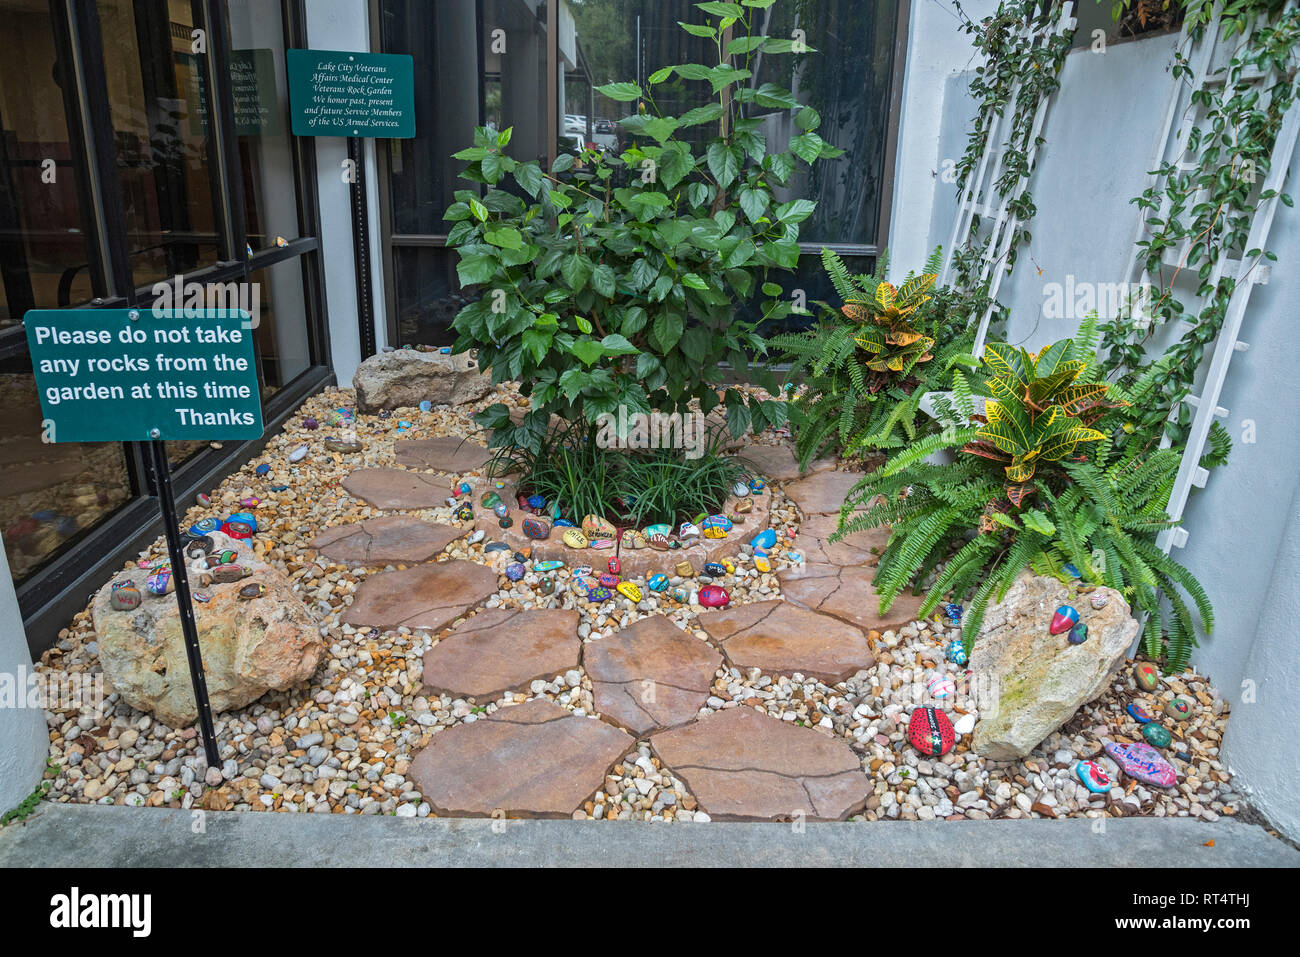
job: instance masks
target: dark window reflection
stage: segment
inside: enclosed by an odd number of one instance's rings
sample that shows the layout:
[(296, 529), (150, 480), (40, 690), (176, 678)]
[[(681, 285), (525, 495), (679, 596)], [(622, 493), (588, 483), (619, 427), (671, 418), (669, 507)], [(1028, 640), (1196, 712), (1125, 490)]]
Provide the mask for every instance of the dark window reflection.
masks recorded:
[(462, 293), (456, 273), (457, 254), (454, 250), (434, 247), (399, 247), (393, 251), (394, 277), (398, 303), (398, 334), (400, 344), (450, 345), (456, 336), (450, 325), (460, 309), (478, 296), (468, 297)]

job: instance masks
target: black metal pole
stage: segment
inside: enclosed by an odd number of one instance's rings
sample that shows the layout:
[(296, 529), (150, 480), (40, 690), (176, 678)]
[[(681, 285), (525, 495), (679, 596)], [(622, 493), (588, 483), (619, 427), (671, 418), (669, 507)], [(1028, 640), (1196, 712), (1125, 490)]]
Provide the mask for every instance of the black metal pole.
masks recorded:
[(351, 196), (359, 335), (362, 361), (372, 356), (377, 352), (377, 338), (375, 332), (371, 274), (371, 261), (368, 206), (366, 192), (364, 139), (357, 137), (348, 137), (348, 154), (353, 163), (353, 181), (351, 185)]
[(168, 461), (164, 441), (155, 439), (149, 445), (163, 519), (184, 640), (204, 748), (209, 768), (220, 767), (220, 762), (212, 713), (203, 666), (184, 553), (182, 547)]

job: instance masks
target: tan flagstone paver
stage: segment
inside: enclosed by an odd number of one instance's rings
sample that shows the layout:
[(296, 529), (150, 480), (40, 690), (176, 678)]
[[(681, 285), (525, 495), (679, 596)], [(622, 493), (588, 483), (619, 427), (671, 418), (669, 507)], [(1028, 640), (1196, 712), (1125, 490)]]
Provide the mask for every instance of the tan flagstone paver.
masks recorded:
[(787, 444), (774, 445), (758, 444), (749, 444), (738, 456), (739, 460), (758, 474), (775, 481), (786, 481), (798, 478), (802, 475), (809, 475), (833, 467), (836, 461), (833, 457), (816, 459), (810, 463), (806, 472), (801, 472), (792, 446)]
[(838, 527), (839, 514), (815, 514), (805, 517), (799, 530), (796, 548), (803, 553), (807, 564), (857, 565), (875, 566), (889, 539), (890, 529), (881, 527), (852, 533), (833, 543), (829, 539)]
[(809, 564), (777, 572), (782, 592), (788, 601), (810, 610), (833, 616), (867, 631), (896, 629), (916, 619), (923, 599), (906, 591), (897, 596), (888, 610), (883, 615), (879, 613), (879, 599), (872, 583), (875, 569), (870, 567)]
[(340, 561), (367, 564), (416, 563), (428, 561), (440, 553), (453, 541), (465, 535), (469, 529), (424, 521), (411, 516), (397, 514), (323, 529), (311, 544), (328, 558)]
[(815, 514), (839, 514), (848, 492), (864, 477), (864, 473), (832, 470), (824, 470), (806, 476), (785, 486), (785, 492), (796, 504), (805, 518)]
[(421, 565), (398, 571), (383, 572), (369, 577), (358, 586), (354, 601), (341, 616), (342, 623), (368, 626), (387, 631), (401, 626), (437, 631), (479, 605), (498, 589), (498, 576), (491, 568), (471, 561), (447, 561)]
[(473, 697), (484, 701), (495, 699), (507, 691), (523, 689), (535, 678), (551, 679), (556, 675), (578, 667), (581, 645), (577, 632), (579, 617), (577, 610), (549, 609), (487, 609), (464, 620), (426, 652), (423, 659), (423, 679), (426, 687), (436, 692)]
[(481, 468), (491, 458), (489, 450), (471, 441), (452, 436), (440, 436), (435, 438), (399, 440), (394, 442), (395, 461), (398, 465), (418, 469), (429, 469), (456, 474), (474, 471)]
[(451, 489), (445, 481), (422, 473), (403, 469), (375, 468), (364, 468), (352, 471), (342, 483), (342, 487), (351, 495), (381, 509), (421, 509), (442, 506), (451, 494)]
[(845, 680), (860, 670), (872, 667), (875, 663), (865, 634), (858, 628), (839, 620), (798, 607), (780, 599), (735, 606), (699, 615), (696, 621), (723, 649), (730, 662), (740, 669), (758, 667), (765, 673), (787, 675), (797, 672), (832, 683)]

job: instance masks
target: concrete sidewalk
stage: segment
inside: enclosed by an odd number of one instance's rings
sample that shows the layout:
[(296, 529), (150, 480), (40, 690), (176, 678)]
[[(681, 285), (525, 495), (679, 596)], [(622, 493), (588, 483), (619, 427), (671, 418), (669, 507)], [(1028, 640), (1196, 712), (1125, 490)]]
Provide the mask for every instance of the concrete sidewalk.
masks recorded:
[(869, 865), (875, 867), (943, 866), (1234, 867), (1298, 867), (1300, 853), (1256, 826), (1224, 820), (1211, 825), (1188, 819), (1138, 818), (1106, 821), (1104, 833), (1094, 833), (1091, 820), (1052, 820), (808, 824), (802, 832), (782, 824), (676, 824), (661, 826), (632, 822), (511, 821), (495, 834), (492, 821), (272, 813), (194, 812), (91, 805), (44, 804), (25, 823), (0, 830), (0, 866), (115, 867), (344, 867), (362, 864), (415, 867), (525, 866), (716, 867)]

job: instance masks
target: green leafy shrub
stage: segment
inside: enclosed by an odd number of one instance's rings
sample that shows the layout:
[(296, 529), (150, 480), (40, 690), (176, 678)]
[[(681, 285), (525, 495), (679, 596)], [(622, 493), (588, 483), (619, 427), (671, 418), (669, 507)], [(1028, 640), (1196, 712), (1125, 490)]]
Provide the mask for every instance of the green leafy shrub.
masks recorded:
[[(549, 172), (506, 155), (511, 131), (476, 130), (473, 146), (454, 155), (468, 164), (462, 175), (484, 190), (460, 190), (445, 217), (452, 223), (447, 244), (457, 249), (459, 281), (480, 288), (481, 298), (462, 309), (454, 321), (457, 352), (475, 348), (496, 382), (516, 379), (532, 404), (524, 423), (512, 427), (499, 406), (479, 420), (494, 430), (493, 443), (541, 448), (553, 414), (574, 422), (617, 411), (682, 411), (695, 399), (706, 413), (723, 401), (732, 434), (785, 423), (785, 403), (729, 389), (719, 398), (723, 361), (747, 374), (751, 355), (765, 352), (755, 324), (735, 318), (736, 304), (760, 293), (779, 298), (780, 286), (765, 281), (770, 270), (790, 270), (798, 263), (800, 225), (816, 208), (808, 199), (777, 200), (776, 192), (789, 184), (797, 166), (842, 153), (816, 135), (820, 115), (774, 84), (751, 85), (753, 57), (790, 54), (793, 40), (752, 34), (750, 17), (772, 0), (748, 0), (744, 3), (697, 3), (708, 23), (681, 25), (688, 33), (713, 41), (718, 63), (668, 66), (648, 76), (645, 88), (626, 81), (596, 88), (604, 97), (638, 106), (620, 122), (635, 139), (621, 155), (586, 150), (579, 170), (572, 155), (560, 156)], [(672, 79), (706, 86), (713, 99), (677, 117), (659, 114), (654, 88)], [(793, 111), (794, 133), (783, 143), (769, 142), (763, 119), (753, 111)], [(774, 297), (764, 303), (762, 320), (789, 314), (789, 301)]]

